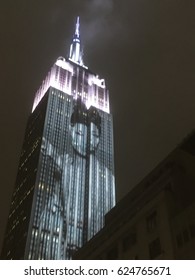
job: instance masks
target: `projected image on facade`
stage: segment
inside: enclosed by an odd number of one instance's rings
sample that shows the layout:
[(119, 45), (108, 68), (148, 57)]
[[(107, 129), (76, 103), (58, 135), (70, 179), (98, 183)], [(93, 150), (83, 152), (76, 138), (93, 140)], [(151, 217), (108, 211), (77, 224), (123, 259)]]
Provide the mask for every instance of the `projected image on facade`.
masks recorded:
[[(41, 165), (39, 202), (36, 206), (38, 215), (34, 217), (33, 228), (33, 233), (31, 243), (35, 244), (29, 258), (38, 259), (70, 259), (75, 250), (81, 247), (83, 243), (92, 237), (97, 231), (101, 229), (104, 223), (104, 215), (114, 204), (113, 190), (114, 184), (113, 170), (109, 167), (110, 163), (111, 150), (102, 150), (104, 141), (102, 133), (106, 132), (105, 124), (101, 120), (101, 113), (94, 107), (87, 108), (80, 98), (76, 100), (68, 98), (68, 104), (70, 108), (67, 118), (66, 127), (61, 128), (61, 122), (54, 122), (59, 123), (59, 127), (54, 124), (54, 133), (49, 128), (50, 134), (48, 135), (46, 129), (42, 139), (41, 152)], [(60, 132), (64, 130), (67, 136), (63, 139)], [(103, 155), (108, 154), (108, 158), (105, 162)], [(55, 132), (59, 130), (59, 135)], [(52, 114), (53, 110), (50, 110)]]

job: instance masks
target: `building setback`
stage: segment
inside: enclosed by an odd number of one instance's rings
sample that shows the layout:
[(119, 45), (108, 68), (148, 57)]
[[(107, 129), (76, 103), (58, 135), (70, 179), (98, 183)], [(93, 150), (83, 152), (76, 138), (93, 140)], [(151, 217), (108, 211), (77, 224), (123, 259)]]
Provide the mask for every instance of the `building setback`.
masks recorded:
[(115, 204), (114, 156), (113, 151), (113, 121), (110, 113), (109, 94), (105, 84), (105, 80), (100, 78), (86, 67), (83, 62), (79, 30), (79, 17), (77, 20), (68, 58), (59, 57), (49, 72), (38, 91), (36, 92), (32, 110), (28, 120), (20, 160), (16, 183), (12, 199), (9, 218), (1, 258), (6, 259), (71, 259), (74, 252), (95, 235), (104, 225), (104, 216)]
[(164, 160), (147, 176), (124, 197), (106, 216), (106, 223), (104, 228), (88, 242), (74, 255), (73, 259), (195, 259), (195, 172), (195, 131)]

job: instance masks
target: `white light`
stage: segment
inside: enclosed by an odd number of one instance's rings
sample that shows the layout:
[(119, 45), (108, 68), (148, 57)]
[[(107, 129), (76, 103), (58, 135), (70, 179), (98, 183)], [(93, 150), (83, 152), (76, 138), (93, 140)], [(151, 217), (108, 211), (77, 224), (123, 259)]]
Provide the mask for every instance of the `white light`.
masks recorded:
[[(73, 87), (72, 89), (72, 83), (71, 81), (75, 66), (73, 65), (63, 57), (59, 57), (53, 66), (40, 87), (35, 96), (32, 112), (34, 111), (37, 106), (44, 96), (50, 86), (51, 86), (59, 90), (64, 92), (69, 95), (73, 95), (73, 98), (76, 99), (78, 94), (79, 95), (83, 95), (77, 92)], [(88, 92), (84, 94), (84, 97), (86, 97), (83, 101), (86, 105), (88, 109), (91, 105), (106, 112), (109, 113), (109, 101), (105, 102), (105, 95), (107, 94), (105, 85), (105, 81), (104, 79), (100, 79), (99, 77), (92, 74), (89, 74), (88, 82), (89, 86), (89, 90)], [(104, 97), (102, 102), (99, 102), (98, 98), (95, 98), (95, 88), (92, 86), (95, 85), (99, 88), (104, 89)], [(61, 75), (64, 75), (64, 81), (60, 80)], [(69, 82), (66, 81), (68, 80), (65, 75), (70, 75), (69, 78)], [(58, 70), (58, 74), (57, 76), (57, 72)], [(84, 68), (83, 71), (85, 71)], [(63, 71), (66, 70), (65, 72)]]
[(72, 73), (73, 75), (73, 66), (69, 63), (63, 58), (58, 58), (55, 64), (60, 67)]
[(90, 77), (89, 76), (88, 83), (90, 86), (94, 84), (102, 88), (105, 88), (105, 80), (103, 79), (99, 79), (99, 77), (98, 76), (94, 76), (94, 75)]

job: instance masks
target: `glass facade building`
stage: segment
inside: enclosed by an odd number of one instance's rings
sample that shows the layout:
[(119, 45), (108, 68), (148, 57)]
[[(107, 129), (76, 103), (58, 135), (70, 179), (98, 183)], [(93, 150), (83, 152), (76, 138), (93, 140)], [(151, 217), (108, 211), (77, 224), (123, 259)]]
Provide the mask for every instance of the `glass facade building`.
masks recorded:
[(72, 259), (74, 252), (95, 235), (104, 225), (104, 216), (115, 204), (114, 154), (113, 149), (113, 122), (109, 104), (109, 94), (104, 80), (89, 70), (83, 63), (82, 53), (80, 49), (79, 18), (77, 18), (75, 31), (70, 49), (69, 57), (66, 59), (62, 57), (58, 58), (35, 95), (32, 111), (28, 121), (20, 160), (15, 189), (13, 194), (7, 229), (2, 254), (2, 259)]

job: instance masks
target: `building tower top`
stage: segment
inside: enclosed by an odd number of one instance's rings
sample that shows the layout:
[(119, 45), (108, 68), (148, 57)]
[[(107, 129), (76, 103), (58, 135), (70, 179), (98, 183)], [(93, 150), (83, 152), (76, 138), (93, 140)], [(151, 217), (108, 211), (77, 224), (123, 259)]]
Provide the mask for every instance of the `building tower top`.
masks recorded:
[(80, 20), (78, 16), (77, 18), (75, 27), (75, 31), (73, 36), (71, 45), (70, 46), (69, 59), (78, 64), (82, 66), (84, 66), (83, 61), (83, 53), (81, 49), (80, 32)]

